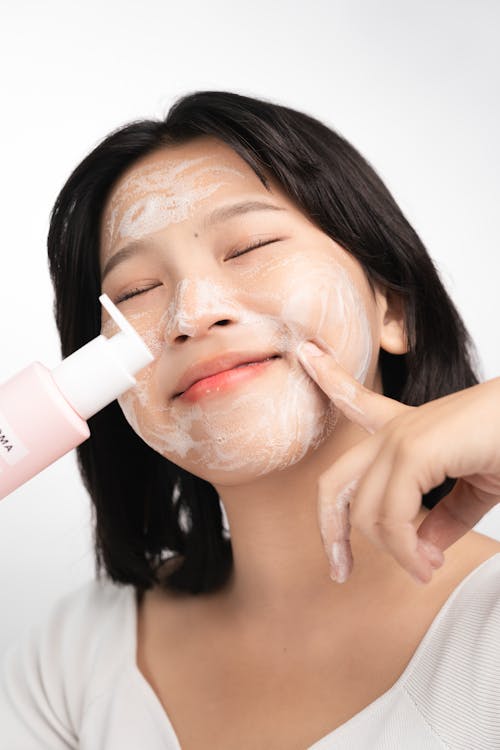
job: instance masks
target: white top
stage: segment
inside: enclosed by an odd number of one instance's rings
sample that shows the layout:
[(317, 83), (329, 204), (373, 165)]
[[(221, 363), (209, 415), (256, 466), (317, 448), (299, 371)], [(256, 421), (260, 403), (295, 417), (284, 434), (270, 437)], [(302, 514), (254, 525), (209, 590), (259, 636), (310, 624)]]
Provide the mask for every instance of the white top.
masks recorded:
[[(154, 691), (136, 665), (137, 608), (134, 587), (91, 581), (57, 601), (43, 625), (33, 628), (6, 652), (0, 674), (0, 750), (63, 750), (77, 748), (81, 750), (179, 750), (180, 745), (172, 725)], [(500, 749), (500, 552), (479, 565), (458, 585), (441, 608), (401, 676), (389, 690), (349, 720), (306, 750), (445, 750)]]

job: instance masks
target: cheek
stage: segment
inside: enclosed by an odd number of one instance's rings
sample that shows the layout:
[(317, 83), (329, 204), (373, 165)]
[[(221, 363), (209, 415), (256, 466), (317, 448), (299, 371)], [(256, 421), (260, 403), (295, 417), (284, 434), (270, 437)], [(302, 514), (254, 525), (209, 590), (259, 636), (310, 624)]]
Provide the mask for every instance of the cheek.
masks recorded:
[[(229, 429), (225, 416), (210, 409), (208, 418), (196, 409), (190, 410), (181, 425), (179, 411), (166, 401), (162, 383), (166, 382), (166, 358), (160, 356), (165, 344), (167, 320), (187, 330), (192, 323), (187, 311), (187, 301), (198, 301), (191, 312), (194, 320), (200, 315), (201, 300), (207, 298), (216, 310), (226, 310), (243, 326), (248, 325), (252, 335), (262, 335), (262, 340), (272, 337), (283, 352), (293, 352), (298, 344), (306, 338), (315, 338), (326, 347), (359, 382), (364, 383), (371, 361), (373, 335), (371, 329), (367, 285), (341, 264), (331, 259), (323, 260), (304, 254), (303, 258), (274, 258), (267, 263), (241, 270), (238, 283), (234, 288), (210, 286), (208, 298), (197, 282), (196, 294), (176, 295), (177, 304), (167, 311), (156, 309), (127, 314), (129, 320), (151, 349), (157, 359), (137, 376), (137, 385), (121, 396), (118, 400), (127, 420), (136, 433), (152, 447), (176, 462), (192, 450), (208, 464), (207, 452), (226, 440), (226, 433), (234, 438), (235, 424)], [(304, 414), (315, 414), (309, 434), (304, 437), (303, 443), (311, 446), (324, 429), (317, 424), (330, 416), (324, 412), (327, 405), (305, 377), (301, 367), (291, 356), (289, 376), (295, 395), (288, 398), (300, 414), (300, 425), (304, 420)], [(256, 414), (250, 419), (250, 404), (246, 404), (246, 413), (238, 416), (232, 408), (231, 420), (239, 425), (249, 423), (254, 434)], [(271, 423), (267, 444), (271, 444), (276, 427), (286, 410), (280, 401), (280, 408)], [(285, 433), (290, 436), (294, 431), (287, 422)], [(284, 389), (281, 381), (278, 394)], [(247, 441), (241, 442), (248, 448)]]
[[(161, 353), (163, 346), (159, 321), (161, 317), (161, 310), (152, 309), (133, 313), (126, 312), (126, 317), (149, 348), (155, 358), (153, 362), (136, 375), (136, 385), (119, 396), (117, 400), (128, 422), (137, 434), (144, 440), (149, 429), (148, 422), (148, 414), (152, 413), (156, 414), (163, 406), (158, 401), (158, 397), (154, 386), (157, 363), (157, 359)], [(111, 320), (107, 320), (100, 332), (108, 338), (118, 332), (118, 326)]]
[(157, 413), (157, 408), (153, 408), (152, 388), (151, 386), (154, 374), (153, 368), (155, 363), (153, 363), (136, 376), (137, 382), (135, 386), (119, 396), (117, 400), (123, 412), (126, 419), (134, 431), (143, 439), (148, 443), (147, 436), (150, 428), (148, 422), (153, 411)]
[[(352, 278), (352, 271), (348, 272), (344, 266), (331, 258), (319, 260), (310, 254), (294, 255), (293, 259), (276, 259), (262, 267), (258, 279), (258, 285), (249, 296), (249, 302), (253, 308), (269, 314), (287, 328), (290, 349), (305, 338), (315, 338), (326, 347), (355, 378), (364, 384), (371, 361), (374, 335), (369, 304), (369, 291), (363, 278), (356, 278), (356, 284)], [(248, 273), (247, 283), (248, 289), (257, 280), (254, 271)]]
[[(125, 316), (149, 348), (156, 359), (160, 354), (164, 344), (162, 340), (160, 322), (163, 310), (161, 306), (157, 304), (154, 306), (150, 306), (145, 310), (135, 312), (125, 311)], [(105, 336), (109, 337), (118, 332), (118, 327), (112, 320), (108, 320), (102, 327), (101, 331)], [(148, 366), (147, 370), (151, 369)]]

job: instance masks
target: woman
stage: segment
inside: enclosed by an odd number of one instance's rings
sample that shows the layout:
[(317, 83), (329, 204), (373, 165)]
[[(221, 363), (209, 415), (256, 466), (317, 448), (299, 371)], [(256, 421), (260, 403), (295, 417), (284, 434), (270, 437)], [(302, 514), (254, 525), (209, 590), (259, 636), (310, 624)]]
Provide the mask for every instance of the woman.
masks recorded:
[(55, 311), (65, 357), (100, 332), (111, 336), (115, 325), (99, 310), (98, 293), (107, 292), (151, 347), (156, 359), (139, 374), (137, 385), (90, 420), (91, 438), (77, 449), (81, 474), (94, 504), (97, 579), (59, 601), (45, 625), (8, 653), (3, 670), (1, 722), (10, 748), (218, 748), (388, 748), (497, 747), (500, 737), (498, 714), (500, 543), (470, 530), (500, 499), (499, 418), (500, 377), (480, 384), (474, 369), (472, 342), (422, 243), (375, 172), (351, 145), (320, 122), (292, 109), (231, 93), (206, 91), (180, 98), (163, 121), (135, 122), (112, 133), (75, 169), (55, 202), (49, 233), (49, 262), (56, 295)]

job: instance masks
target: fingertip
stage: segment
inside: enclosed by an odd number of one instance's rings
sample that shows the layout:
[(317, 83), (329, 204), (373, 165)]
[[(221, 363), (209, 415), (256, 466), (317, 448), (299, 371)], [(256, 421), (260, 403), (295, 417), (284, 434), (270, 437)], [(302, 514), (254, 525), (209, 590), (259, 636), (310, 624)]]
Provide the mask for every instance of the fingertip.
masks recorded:
[(442, 566), (445, 561), (445, 556), (441, 549), (426, 539), (418, 538), (418, 550), (423, 556), (436, 569)]
[(320, 349), (316, 344), (311, 341), (304, 341), (299, 344), (296, 350), (297, 355), (301, 357), (305, 357), (306, 359), (324, 356), (325, 352)]

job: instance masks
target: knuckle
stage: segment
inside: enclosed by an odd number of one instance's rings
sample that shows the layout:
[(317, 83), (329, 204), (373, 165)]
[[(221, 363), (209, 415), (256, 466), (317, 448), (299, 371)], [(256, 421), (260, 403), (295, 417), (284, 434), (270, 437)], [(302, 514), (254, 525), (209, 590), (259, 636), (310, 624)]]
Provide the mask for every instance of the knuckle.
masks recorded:
[(395, 445), (395, 459), (399, 462), (405, 462), (411, 460), (415, 456), (418, 447), (415, 438), (407, 434), (406, 435), (400, 436)]
[(400, 523), (387, 517), (380, 516), (373, 520), (372, 525), (379, 537), (385, 541), (399, 535), (400, 531)]

